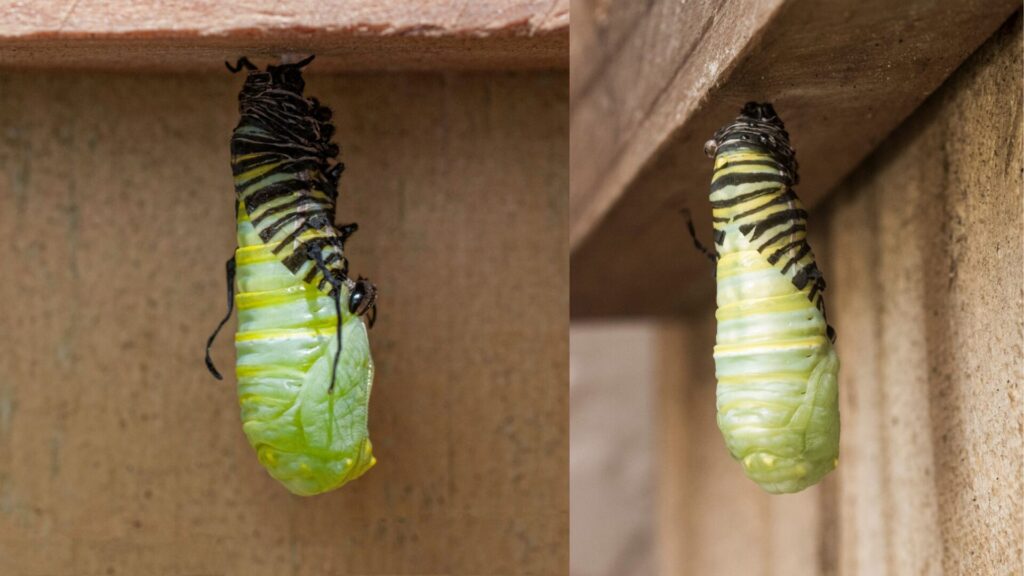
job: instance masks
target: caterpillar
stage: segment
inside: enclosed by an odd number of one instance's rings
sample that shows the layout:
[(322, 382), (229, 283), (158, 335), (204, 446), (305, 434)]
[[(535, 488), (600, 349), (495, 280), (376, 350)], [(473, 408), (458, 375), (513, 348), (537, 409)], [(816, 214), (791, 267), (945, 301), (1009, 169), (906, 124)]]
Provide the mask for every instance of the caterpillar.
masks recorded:
[(313, 60), (313, 55), (299, 62), (269, 66), (262, 72), (245, 57), (226, 67), (234, 74), (245, 68), (247, 76), (239, 97), (240, 119), (231, 137), (231, 165), (234, 178), (237, 248), (226, 264), (228, 311), (206, 342), (206, 367), (215, 378), (222, 379), (211, 358), (209, 349), (237, 306), (239, 327), (235, 337), (237, 389), (244, 432), (264, 468), (291, 492), (303, 496), (330, 491), (362, 475), (376, 463), (368, 433), (368, 405), (374, 373), (366, 329), (377, 320), (377, 289), (367, 278), (350, 279), (345, 241), (357, 230), (357, 224), (334, 226), (338, 184), (344, 165), (336, 160), (340, 149), (333, 141), (332, 112), (313, 98), (305, 98), (302, 69)]
[(688, 224), (695, 246), (715, 263), (717, 288), (717, 334), (714, 355), (716, 378), (717, 422), (731, 456), (740, 462), (747, 476), (769, 493), (794, 493), (815, 484), (838, 465), (839, 418), (837, 377), (840, 364), (833, 346), (835, 334), (826, 317), (824, 295), (826, 286), (806, 236), (807, 213), (793, 188), (798, 182), (798, 166), (784, 126), (771, 104), (751, 102), (744, 106), (738, 118), (717, 131), (705, 145), (705, 153), (715, 161), (710, 189), (715, 251), (710, 251), (695, 236), (692, 220)]

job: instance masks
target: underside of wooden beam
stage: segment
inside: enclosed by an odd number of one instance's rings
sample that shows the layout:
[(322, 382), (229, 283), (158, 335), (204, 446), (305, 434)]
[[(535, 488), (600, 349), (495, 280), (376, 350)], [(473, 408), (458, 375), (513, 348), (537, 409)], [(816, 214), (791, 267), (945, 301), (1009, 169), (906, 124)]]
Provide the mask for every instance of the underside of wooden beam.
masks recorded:
[[(705, 240), (710, 239), (710, 208), (707, 195), (712, 163), (702, 153), (703, 143), (748, 100), (771, 101), (785, 122), (801, 165), (801, 182), (796, 191), (808, 206), (816, 205), (949, 75), (1020, 6), (1013, 0), (915, 0), (896, 3), (885, 0), (782, 0), (753, 3), (722, 0), (683, 3), (653, 0), (637, 21), (620, 49), (573, 89), (571, 156), (571, 303), (573, 316), (658, 315), (682, 312), (711, 289), (709, 264), (693, 250), (679, 210), (690, 207)], [(590, 33), (595, 38), (614, 36), (609, 30)], [(582, 26), (599, 20), (576, 15)]]
[(123, 0), (64, 0), (60, 2), (27, 1), (7, 6), (0, 28), (0, 66), (26, 68), (54, 67), (108, 69), (211, 70), (226, 58), (237, 55), (274, 59), (291, 54), (319, 54), (318, 71), (398, 69), (514, 69), (563, 68), (568, 67), (569, 31), (569, 0), (450, 0), (423, 4), (398, 0), (354, 0), (338, 4), (299, 0), (272, 0), (174, 3), (157, 8)]

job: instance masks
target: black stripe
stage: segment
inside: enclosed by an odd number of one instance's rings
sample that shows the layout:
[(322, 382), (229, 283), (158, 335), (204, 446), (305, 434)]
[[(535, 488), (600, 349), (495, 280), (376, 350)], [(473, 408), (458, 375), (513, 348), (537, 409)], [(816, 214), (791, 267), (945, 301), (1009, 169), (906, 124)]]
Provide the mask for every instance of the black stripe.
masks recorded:
[(821, 278), (820, 270), (818, 270), (815, 262), (811, 262), (799, 270), (792, 279), (793, 284), (799, 289), (803, 289), (810, 280), (817, 280)]
[(782, 269), (782, 273), (785, 274), (792, 265), (793, 265), (803, 257), (810, 252), (810, 245), (805, 242), (798, 252), (790, 259)]
[(232, 159), (232, 172), (235, 177), (248, 171), (261, 166), (286, 160), (288, 157), (282, 154), (272, 153), (268, 153), (244, 160)]
[[(265, 218), (272, 215), (298, 208), (304, 204), (311, 203), (315, 204), (320, 207), (320, 212), (325, 212), (331, 207), (326, 202), (315, 197), (306, 195), (302, 195), (294, 199), (279, 205), (268, 208), (257, 217), (251, 219), (254, 226), (258, 226), (261, 221)], [(309, 211), (308, 214), (314, 211)]]
[(255, 140), (248, 139), (244, 137), (238, 137), (233, 139), (231, 149), (232, 155), (236, 156), (252, 154), (280, 154), (287, 157), (306, 156), (316, 155), (318, 151), (314, 147), (276, 140), (271, 141)]
[(800, 239), (798, 240), (792, 241), (778, 249), (768, 257), (769, 263), (774, 265), (783, 255), (789, 251), (794, 247), (806, 241), (805, 239)]
[(713, 234), (713, 238), (716, 245), (722, 245), (724, 241), (725, 237), (725, 230), (720, 230), (716, 229)]
[(766, 158), (761, 160), (728, 161), (718, 168), (719, 170), (738, 166), (762, 166), (782, 170), (781, 166), (771, 158)]
[(721, 200), (711, 200), (711, 205), (713, 209), (725, 208), (734, 206), (753, 199), (769, 194), (777, 192), (780, 186), (774, 185), (767, 186), (769, 187), (759, 189), (743, 194), (734, 197)]
[(295, 191), (309, 189), (314, 183), (297, 179), (291, 179), (267, 185), (254, 192), (249, 193), (245, 199), (246, 209), (248, 213), (254, 212), (261, 206), (266, 203), (291, 194)]
[(335, 251), (324, 260), (325, 265), (330, 265), (334, 262), (340, 260), (342, 257), (340, 251)]
[(806, 220), (807, 212), (802, 209), (791, 209), (777, 212), (763, 219), (754, 226), (753, 233), (750, 240), (755, 241), (768, 230), (776, 226), (792, 221)]
[[(815, 296), (821, 288), (820, 282), (816, 282), (811, 288), (810, 293), (809, 291), (808, 297), (813, 303)], [(823, 301), (819, 299), (818, 304), (819, 309), (823, 309)]]
[[(326, 236), (312, 238), (303, 242), (289, 255), (281, 261), (291, 270), (296, 270), (309, 259), (309, 249), (322, 250), (322, 248), (332, 243), (331, 238)], [(319, 270), (315, 266), (313, 270)]]
[(279, 165), (261, 174), (243, 182), (236, 182), (235, 186), (238, 191), (248, 188), (272, 176), (283, 172), (284, 173), (297, 176), (304, 171), (311, 171), (315, 173), (319, 173), (320, 161), (315, 158), (309, 157), (282, 161)]
[[(315, 210), (306, 212), (292, 212), (284, 215), (275, 221), (269, 224), (261, 231), (261, 235), (266, 232), (272, 237), (276, 235), (289, 223), (296, 220), (303, 220), (305, 226), (319, 229), (329, 224), (330, 213), (325, 210)], [(324, 217), (322, 222), (318, 222), (315, 216), (319, 214)]]
[(730, 186), (763, 182), (769, 182), (781, 185), (787, 183), (787, 178), (783, 175), (778, 173), (764, 172), (757, 172), (753, 173), (743, 173), (727, 174), (715, 179), (711, 186), (711, 192), (712, 194)]
[[(312, 266), (310, 270), (304, 278), (304, 282), (308, 283), (312, 283), (313, 281), (320, 272), (317, 266)], [(295, 254), (293, 251), (293, 255)]]
[[(308, 223), (303, 221), (302, 225), (298, 226), (295, 230), (278, 243), (278, 245), (273, 248), (272, 253), (278, 254), (286, 247), (290, 244), (303, 232), (308, 228)], [(294, 268), (288, 267), (293, 272), (297, 271), (298, 267)], [(269, 242), (270, 238), (266, 238), (263, 242)], [(261, 238), (263, 235), (261, 232)]]
[(283, 228), (290, 223), (297, 220), (302, 221), (307, 221), (303, 214), (294, 212), (286, 214), (269, 224), (260, 231), (261, 236), (266, 235), (270, 238), (273, 238)]
[(806, 227), (805, 224), (798, 223), (782, 231), (763, 243), (759, 249), (759, 252), (766, 248), (771, 246), (776, 242), (785, 237), (793, 234), (799, 231), (805, 231)]
[(734, 219), (741, 220), (759, 212), (769, 207), (785, 203), (789, 203), (795, 199), (795, 195), (792, 191), (787, 189), (785, 193), (781, 194), (777, 197), (754, 208), (745, 211), (735, 216)]

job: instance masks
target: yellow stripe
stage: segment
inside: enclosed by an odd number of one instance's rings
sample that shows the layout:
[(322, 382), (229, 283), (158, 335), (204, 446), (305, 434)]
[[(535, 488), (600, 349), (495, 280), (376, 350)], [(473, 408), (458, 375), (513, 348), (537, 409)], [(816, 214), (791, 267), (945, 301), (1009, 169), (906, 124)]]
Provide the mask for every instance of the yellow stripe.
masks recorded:
[(716, 314), (717, 320), (731, 320), (754, 314), (768, 314), (782, 312), (790, 312), (814, 307), (812, 302), (808, 299), (804, 291), (797, 291), (794, 286), (794, 292), (784, 295), (765, 298), (759, 298), (755, 300), (743, 300), (718, 307)]
[(736, 344), (732, 345), (716, 345), (714, 348), (714, 355), (756, 351), (765, 353), (789, 351), (806, 348), (815, 348), (820, 346), (828, 340), (823, 336), (815, 336), (809, 338), (786, 340), (781, 343)]
[(236, 252), (236, 263), (240, 265), (244, 264), (259, 263), (274, 260), (281, 261), (294, 251), (294, 244), (304, 242), (315, 238), (324, 237), (328, 235), (322, 231), (315, 229), (305, 231), (297, 237), (279, 253), (275, 254), (272, 252), (277, 243), (253, 245), (238, 248)]
[(714, 168), (715, 171), (725, 168), (730, 162), (753, 161), (761, 161), (772, 160), (768, 154), (752, 152), (738, 152), (736, 153), (728, 153), (717, 156)]
[(239, 174), (234, 177), (234, 181), (237, 183), (245, 182), (268, 172), (280, 165), (280, 161), (275, 163), (261, 165), (246, 172)]
[(753, 259), (753, 258), (742, 260), (734, 255), (738, 253), (728, 253), (723, 255), (720, 260), (716, 275), (717, 279), (722, 279), (734, 277), (746, 273), (766, 270), (774, 268), (764, 259)]
[(239, 266), (262, 263), (269, 261), (279, 261), (278, 256), (273, 254), (271, 248), (265, 244), (252, 246), (240, 247), (236, 250), (236, 264)]
[(736, 409), (747, 410), (759, 408), (766, 408), (774, 412), (790, 412), (795, 411), (797, 407), (787, 405), (783, 402), (775, 401), (768, 401), (748, 399), (741, 399), (719, 405), (717, 410), (721, 413), (726, 413)]
[(719, 376), (718, 379), (719, 384), (748, 384), (782, 382), (790, 382), (796, 384), (805, 384), (807, 380), (807, 374), (803, 372), (775, 372), (773, 373), (767, 373), (747, 374), (727, 376)]
[(313, 326), (305, 326), (301, 328), (256, 330), (236, 333), (235, 342), (277, 339), (304, 338), (314, 338), (335, 337), (337, 323), (332, 318), (330, 322)]
[(306, 372), (315, 363), (315, 359), (311, 361), (291, 363), (286, 366), (281, 364), (257, 365), (236, 365), (236, 375), (238, 379), (250, 377), (271, 376), (275, 375), (287, 377), (294, 374)]
[(241, 310), (247, 310), (278, 305), (301, 300), (315, 300), (324, 294), (307, 284), (281, 289), (259, 292), (248, 292), (236, 294), (236, 306)]
[(720, 169), (716, 169), (713, 175), (712, 184), (720, 177), (730, 174), (742, 174), (761, 173), (773, 175), (779, 175), (778, 167), (766, 165), (741, 165), (737, 166), (726, 166)]

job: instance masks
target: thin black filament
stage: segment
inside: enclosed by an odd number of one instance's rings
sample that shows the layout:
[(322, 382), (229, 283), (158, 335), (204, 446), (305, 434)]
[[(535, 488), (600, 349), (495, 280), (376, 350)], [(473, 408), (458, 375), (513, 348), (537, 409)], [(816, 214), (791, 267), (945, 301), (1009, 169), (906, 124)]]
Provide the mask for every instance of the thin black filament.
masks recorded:
[(334, 286), (334, 301), (336, 313), (336, 333), (338, 341), (338, 346), (334, 356), (331, 374), (331, 382), (328, 389), (328, 394), (332, 393), (335, 385), (336, 377), (336, 373), (339, 362), (342, 349), (342, 317), (340, 301), (340, 297), (341, 293), (340, 286)]
[(337, 323), (336, 328), (336, 333), (338, 341), (338, 345), (334, 355), (333, 364), (331, 372), (331, 381), (328, 390), (328, 394), (332, 393), (335, 386), (337, 368), (339, 363), (342, 350), (342, 317), (340, 301), (342, 283), (331, 274), (325, 263), (323, 258), (322, 249), (315, 249), (311, 247), (308, 253), (313, 257), (315, 264), (333, 288), (333, 298), (335, 306)]
[(681, 212), (686, 220), (687, 227), (695, 247), (710, 260), (712, 264), (717, 263), (718, 256), (710, 251), (697, 237), (691, 213), (689, 209), (685, 208), (681, 210)]
[(208, 339), (206, 346), (205, 364), (208, 370), (216, 379), (223, 380), (222, 376), (216, 368), (211, 357), (211, 348), (218, 334), (231, 317), (233, 312), (234, 296), (234, 283), (236, 267), (235, 257), (233, 256), (226, 262), (227, 294), (227, 313), (215, 329)]

